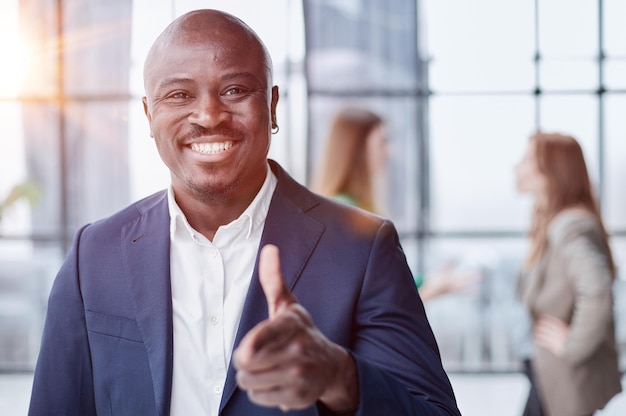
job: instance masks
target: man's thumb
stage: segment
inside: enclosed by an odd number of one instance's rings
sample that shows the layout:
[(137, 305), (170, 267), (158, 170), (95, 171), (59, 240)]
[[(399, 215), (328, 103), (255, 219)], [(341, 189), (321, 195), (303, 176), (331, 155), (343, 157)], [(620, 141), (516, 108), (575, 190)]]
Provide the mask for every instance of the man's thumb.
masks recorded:
[(295, 301), (293, 297), (284, 284), (280, 266), (279, 249), (274, 245), (268, 244), (263, 247), (261, 251), (259, 263), (259, 279), (267, 300), (269, 317), (271, 319), (285, 306)]

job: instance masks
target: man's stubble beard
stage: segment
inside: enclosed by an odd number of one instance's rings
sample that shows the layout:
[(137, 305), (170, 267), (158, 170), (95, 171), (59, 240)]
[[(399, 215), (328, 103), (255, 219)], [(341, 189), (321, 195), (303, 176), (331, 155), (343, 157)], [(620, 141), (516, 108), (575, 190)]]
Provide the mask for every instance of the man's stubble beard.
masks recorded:
[(201, 202), (208, 203), (225, 203), (231, 200), (231, 197), (239, 186), (239, 180), (238, 178), (234, 181), (226, 184), (216, 183), (204, 183), (200, 184), (191, 180), (187, 180), (187, 187), (194, 198)]

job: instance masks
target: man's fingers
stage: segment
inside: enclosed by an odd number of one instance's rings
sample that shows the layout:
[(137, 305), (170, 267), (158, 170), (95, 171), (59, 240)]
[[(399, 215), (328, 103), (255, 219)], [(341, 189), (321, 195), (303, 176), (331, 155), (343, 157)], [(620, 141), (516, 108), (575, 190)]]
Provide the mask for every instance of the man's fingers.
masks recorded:
[[(298, 328), (290, 322), (285, 322), (286, 315), (284, 313), (281, 318), (276, 320), (262, 322), (248, 332), (242, 340), (236, 350), (235, 360), (236, 368), (241, 368), (242, 366), (251, 371), (258, 371), (272, 367), (284, 359), (284, 355), (280, 353), (289, 343), (294, 336), (298, 333)], [(290, 315), (289, 320), (293, 321), (298, 318)]]
[(283, 309), (285, 305), (295, 302), (295, 299), (286, 287), (284, 283), (280, 265), (279, 250), (275, 245), (268, 244), (262, 248), (259, 263), (259, 279), (267, 300), (269, 318), (272, 319), (279, 311)]

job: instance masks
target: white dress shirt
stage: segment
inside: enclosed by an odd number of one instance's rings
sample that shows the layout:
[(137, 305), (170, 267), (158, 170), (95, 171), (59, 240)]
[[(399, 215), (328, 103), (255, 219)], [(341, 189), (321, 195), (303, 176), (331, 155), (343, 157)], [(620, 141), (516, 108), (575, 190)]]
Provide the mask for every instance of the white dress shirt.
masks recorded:
[(266, 179), (256, 197), (240, 217), (226, 225), (219, 227), (212, 242), (190, 226), (183, 213), (175, 201), (172, 187), (168, 190), (171, 248), (170, 252), (173, 313), (173, 380), (170, 412), (172, 416), (209, 415), (217, 416), (223, 388), (238, 326), (254, 266), (266, 217), (277, 180), (268, 165)]

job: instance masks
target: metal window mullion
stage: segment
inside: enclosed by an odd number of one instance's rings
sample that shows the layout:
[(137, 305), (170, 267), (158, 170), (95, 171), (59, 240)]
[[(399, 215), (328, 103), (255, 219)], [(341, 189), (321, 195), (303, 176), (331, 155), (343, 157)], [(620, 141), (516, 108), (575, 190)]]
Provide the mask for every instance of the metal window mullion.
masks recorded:
[(540, 35), (539, 24), (539, 0), (535, 0), (534, 28), (535, 36), (535, 54), (534, 58), (535, 80), (534, 98), (535, 102), (535, 130), (538, 131), (541, 126), (541, 95), (542, 93), (540, 79), (540, 69), (541, 57), (539, 39)]
[(67, 132), (65, 119), (66, 115), (67, 100), (65, 88), (64, 77), (65, 72), (64, 57), (65, 50), (64, 45), (64, 33), (63, 0), (57, 0), (57, 35), (58, 39), (57, 46), (57, 87), (58, 89), (57, 100), (59, 108), (59, 142), (60, 188), (60, 214), (62, 246), (63, 252), (69, 251), (72, 237), (69, 232), (69, 200), (67, 157), (67, 150), (68, 142), (66, 136)]
[(597, 191), (598, 195), (598, 202), (601, 208), (604, 199), (605, 175), (605, 122), (604, 99), (606, 90), (604, 84), (604, 66), (605, 56), (604, 51), (603, 20), (603, 11), (604, 7), (603, 0), (599, 0), (598, 4), (598, 88), (597, 92), (598, 98), (598, 187)]

